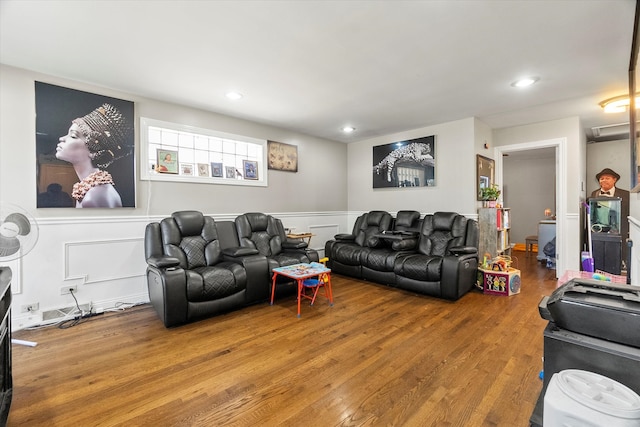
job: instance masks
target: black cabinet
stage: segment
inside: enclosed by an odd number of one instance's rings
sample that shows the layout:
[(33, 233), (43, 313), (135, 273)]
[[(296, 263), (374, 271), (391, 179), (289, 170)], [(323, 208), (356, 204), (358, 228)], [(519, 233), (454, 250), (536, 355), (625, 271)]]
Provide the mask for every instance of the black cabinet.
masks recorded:
[(621, 275), (622, 255), (622, 238), (620, 234), (606, 233), (592, 233), (592, 253), (594, 260), (595, 269), (617, 275)]

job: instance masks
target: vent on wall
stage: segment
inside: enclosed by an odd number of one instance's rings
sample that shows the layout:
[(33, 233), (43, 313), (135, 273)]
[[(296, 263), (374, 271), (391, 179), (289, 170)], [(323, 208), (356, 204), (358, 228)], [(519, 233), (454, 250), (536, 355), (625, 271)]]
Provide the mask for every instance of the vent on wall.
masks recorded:
[(591, 128), (592, 134), (591, 136), (594, 140), (594, 142), (612, 141), (612, 140), (625, 139), (629, 137), (629, 122), (607, 125), (593, 127)]

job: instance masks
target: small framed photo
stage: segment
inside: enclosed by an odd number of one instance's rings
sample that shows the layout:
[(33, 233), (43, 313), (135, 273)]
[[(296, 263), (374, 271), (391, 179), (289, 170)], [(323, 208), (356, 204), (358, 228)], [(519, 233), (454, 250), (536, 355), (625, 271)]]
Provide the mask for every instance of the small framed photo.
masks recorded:
[(236, 168), (233, 166), (227, 166), (225, 167), (226, 173), (226, 178), (230, 178), (235, 179), (236, 177)]
[(180, 163), (180, 174), (182, 175), (193, 176), (194, 174), (194, 165), (191, 163)]
[(198, 176), (203, 177), (209, 177), (209, 165), (205, 163), (199, 163), (197, 164), (198, 170)]
[(157, 149), (157, 164), (155, 170), (159, 173), (163, 173), (178, 174), (178, 153), (177, 151), (161, 149)]
[(249, 180), (258, 180), (258, 161), (243, 160), (244, 179)]
[(211, 176), (214, 177), (223, 177), (223, 165), (222, 163), (212, 162), (211, 165)]

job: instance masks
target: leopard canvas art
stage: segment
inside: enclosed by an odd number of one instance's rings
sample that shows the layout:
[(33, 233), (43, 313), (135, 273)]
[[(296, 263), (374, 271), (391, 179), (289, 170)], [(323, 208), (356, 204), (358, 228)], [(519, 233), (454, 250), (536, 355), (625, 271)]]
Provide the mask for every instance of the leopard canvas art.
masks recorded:
[(399, 188), (414, 187), (435, 186), (435, 136), (430, 136), (373, 147), (373, 188), (395, 187)]

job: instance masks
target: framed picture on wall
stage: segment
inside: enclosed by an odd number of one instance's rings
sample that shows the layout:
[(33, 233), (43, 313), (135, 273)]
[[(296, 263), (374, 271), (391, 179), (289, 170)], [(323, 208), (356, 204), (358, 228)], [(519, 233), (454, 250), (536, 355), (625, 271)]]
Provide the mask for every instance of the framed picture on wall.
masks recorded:
[(485, 157), (481, 155), (477, 155), (477, 160), (476, 164), (477, 168), (477, 200), (482, 200), (480, 191), (484, 188), (490, 187), (494, 184), (495, 176), (495, 160)]
[[(34, 85), (35, 95), (35, 173), (37, 208), (104, 208), (135, 207), (136, 200), (135, 148), (135, 125), (134, 102), (36, 81)], [(88, 176), (80, 176), (75, 172), (79, 159), (71, 152), (73, 136), (84, 142), (89, 151), (92, 164), (98, 170)], [(109, 192), (100, 192), (97, 187), (111, 187)]]
[(157, 149), (157, 162), (156, 171), (160, 173), (178, 174), (178, 152), (173, 150), (169, 150)]
[(257, 180), (258, 178), (258, 161), (243, 160), (244, 179), (249, 180)]
[(209, 165), (205, 163), (199, 163), (197, 164), (198, 168), (198, 176), (204, 177), (208, 177), (209, 175)]
[(273, 141), (268, 141), (268, 169), (293, 172), (297, 172), (298, 168), (298, 157), (297, 146)]
[(384, 188), (431, 187), (436, 185), (435, 172), (435, 135), (409, 140), (399, 141), (384, 145), (373, 147), (373, 188)]
[(212, 162), (211, 165), (211, 176), (214, 177), (223, 177), (223, 164), (218, 162)]
[(226, 174), (226, 178), (231, 178), (235, 179), (236, 177), (236, 168), (232, 166), (226, 166), (225, 168)]
[(189, 176), (193, 176), (194, 174), (193, 166), (195, 166), (191, 163), (180, 163), (180, 168), (182, 176), (183, 175)]

